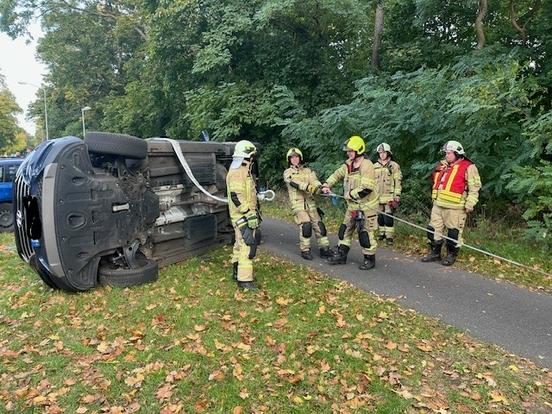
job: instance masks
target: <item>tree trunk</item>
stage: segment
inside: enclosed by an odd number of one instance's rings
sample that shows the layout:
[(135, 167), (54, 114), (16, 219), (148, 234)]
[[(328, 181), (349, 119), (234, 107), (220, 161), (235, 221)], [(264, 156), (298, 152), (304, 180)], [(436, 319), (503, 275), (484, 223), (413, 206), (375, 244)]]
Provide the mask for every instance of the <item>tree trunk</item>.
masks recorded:
[(477, 37), (477, 49), (482, 49), (485, 45), (485, 35), (483, 27), (483, 21), (486, 15), (488, 6), (488, 0), (479, 0), (479, 8), (477, 17), (475, 22), (475, 26)]
[[(527, 44), (527, 30), (526, 28), (530, 20), (537, 14), (540, 9), (541, 5), (541, 0), (535, 0), (531, 8), (525, 15), (518, 18), (516, 15), (514, 0), (510, 0), (509, 7), (509, 15), (512, 25), (515, 29), (520, 35), (523, 44)], [(521, 21), (525, 20), (525, 22)]]
[(380, 68), (380, 57), (381, 39), (383, 30), (384, 18), (384, 11), (383, 6), (381, 1), (377, 1), (376, 5), (375, 20), (375, 24), (373, 44), (372, 59), (372, 65), (376, 70)]

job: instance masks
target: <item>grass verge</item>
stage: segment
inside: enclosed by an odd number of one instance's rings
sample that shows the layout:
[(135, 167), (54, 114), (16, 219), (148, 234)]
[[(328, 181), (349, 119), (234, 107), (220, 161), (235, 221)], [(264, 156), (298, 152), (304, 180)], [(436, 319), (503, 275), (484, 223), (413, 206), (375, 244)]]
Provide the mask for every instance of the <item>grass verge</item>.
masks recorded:
[(31, 413), (182, 413), (187, 412), (224, 413), (479, 413), (543, 413), (552, 411), (552, 373), (495, 347), (481, 343), (441, 323), (397, 306), (393, 300), (386, 300), (264, 253), (255, 261), (256, 275), (262, 289), (257, 293), (237, 291), (230, 277), (229, 247), (163, 269), (157, 283), (130, 289), (101, 288), (78, 295), (49, 290), (16, 255), (11, 235), (0, 236), (0, 412)]
[[(510, 226), (504, 223), (494, 223), (484, 218), (478, 220), (476, 224), (466, 229), (464, 237), (466, 243), (495, 254), (521, 263), (552, 275), (552, 261), (549, 253), (544, 251), (538, 246), (523, 239), (522, 229)], [(511, 282), (531, 289), (552, 292), (552, 277), (527, 269), (521, 268), (463, 247), (454, 266), (460, 268), (492, 277), (496, 279)], [(396, 233), (395, 242), (392, 248), (410, 255), (421, 256), (425, 255), (427, 251), (427, 245), (425, 232), (396, 221), (395, 227)], [(329, 231), (335, 234), (343, 219), (344, 209), (344, 204), (333, 205), (328, 199), (318, 198), (319, 203), (326, 214), (325, 223)], [(273, 203), (263, 203), (263, 214), (291, 222), (293, 222), (293, 217), (287, 201), (287, 196), (280, 192)], [(428, 225), (429, 219), (420, 216), (408, 217), (399, 209), (396, 215), (424, 227)]]

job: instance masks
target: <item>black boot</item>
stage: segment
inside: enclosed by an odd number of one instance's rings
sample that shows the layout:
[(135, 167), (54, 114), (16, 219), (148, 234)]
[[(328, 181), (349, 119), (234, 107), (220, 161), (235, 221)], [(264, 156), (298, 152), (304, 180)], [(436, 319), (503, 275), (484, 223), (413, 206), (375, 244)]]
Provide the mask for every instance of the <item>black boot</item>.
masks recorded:
[(233, 266), (232, 279), (237, 281), (238, 267), (238, 262), (233, 262), (232, 264)]
[(328, 258), (327, 260), (328, 264), (333, 265), (342, 264), (346, 264), (348, 252), (349, 252), (350, 247), (345, 245), (339, 245), (338, 247), (338, 251), (336, 255)]
[(387, 237), (386, 239), (386, 243), (389, 247), (390, 246), (394, 244), (394, 239), (391, 237)]
[(306, 260), (313, 260), (313, 258), (310, 248), (309, 250), (303, 251), (301, 251), (301, 257)]
[(442, 265), (446, 266), (450, 266), (455, 263), (459, 250), (459, 248), (455, 247), (451, 247), (447, 245), (447, 255), (441, 262)]
[(374, 254), (370, 255), (366, 255), (365, 253), (364, 258), (364, 263), (361, 265), (359, 267), (360, 270), (368, 270), (374, 268), (376, 263)]
[(320, 257), (323, 258), (328, 258), (332, 257), (336, 255), (336, 252), (334, 251), (329, 247), (321, 247), (320, 250)]
[(382, 241), (386, 238), (385, 234), (379, 234), (377, 238), (378, 241)]
[(257, 286), (254, 281), (238, 281), (237, 284), (239, 289), (246, 289), (252, 291), (256, 291), (258, 290)]
[(442, 239), (439, 241), (434, 241), (430, 244), (431, 248), (431, 250), (428, 255), (424, 256), (421, 260), (423, 262), (429, 262), (440, 261), (441, 259), (441, 251), (443, 243)]

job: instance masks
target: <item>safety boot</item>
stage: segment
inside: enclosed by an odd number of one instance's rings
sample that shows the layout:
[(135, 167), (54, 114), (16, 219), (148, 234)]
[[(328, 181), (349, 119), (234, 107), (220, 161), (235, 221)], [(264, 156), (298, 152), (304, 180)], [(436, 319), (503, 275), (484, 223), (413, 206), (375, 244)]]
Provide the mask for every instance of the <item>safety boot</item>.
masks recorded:
[(339, 245), (338, 248), (337, 254), (327, 259), (328, 264), (333, 265), (342, 264), (346, 264), (348, 252), (349, 252), (350, 247), (345, 245)]
[(446, 266), (450, 266), (455, 263), (459, 250), (459, 248), (453, 247), (449, 247), (447, 244), (447, 255), (441, 262), (442, 265)]
[(441, 251), (443, 243), (442, 239), (439, 241), (433, 241), (431, 244), (431, 251), (425, 256), (420, 260), (425, 263), (428, 262), (440, 261), (441, 259)]
[(380, 234), (378, 234), (377, 240), (379, 241), (383, 241), (386, 237), (384, 233)]
[(329, 247), (321, 247), (320, 250), (320, 257), (323, 258), (328, 258), (332, 257), (336, 255), (336, 252), (334, 251)]
[(309, 250), (301, 251), (301, 257), (306, 260), (313, 260), (313, 258), (310, 248)]
[(391, 237), (387, 237), (386, 240), (386, 245), (391, 246), (394, 244), (394, 239)]
[(374, 268), (376, 263), (375, 256), (374, 254), (369, 255), (365, 254), (364, 256), (364, 260), (363, 264), (359, 266), (359, 269), (362, 270), (368, 270)]
[(237, 282), (238, 288), (246, 290), (246, 289), (252, 291), (256, 291), (259, 289), (258, 288), (254, 281), (239, 281)]

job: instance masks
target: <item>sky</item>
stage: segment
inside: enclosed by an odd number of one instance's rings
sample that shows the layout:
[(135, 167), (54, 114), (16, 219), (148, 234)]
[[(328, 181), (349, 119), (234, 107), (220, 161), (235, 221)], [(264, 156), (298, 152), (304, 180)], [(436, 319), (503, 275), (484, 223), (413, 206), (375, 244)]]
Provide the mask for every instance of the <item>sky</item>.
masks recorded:
[[(37, 87), (41, 85), (43, 76), (46, 72), (46, 67), (41, 63), (37, 61), (36, 54), (36, 40), (42, 33), (38, 23), (33, 23), (29, 29), (35, 40), (27, 44), (25, 39), (21, 38), (13, 40), (4, 33), (0, 33), (0, 73), (4, 76), (7, 87), (15, 97), (18, 104), (24, 111), (18, 117), (19, 125), (31, 134), (35, 134), (35, 125), (34, 120), (26, 120), (25, 115), (29, 104), (36, 99)], [(17, 82), (22, 82), (31, 83), (38, 86), (21, 85)]]

